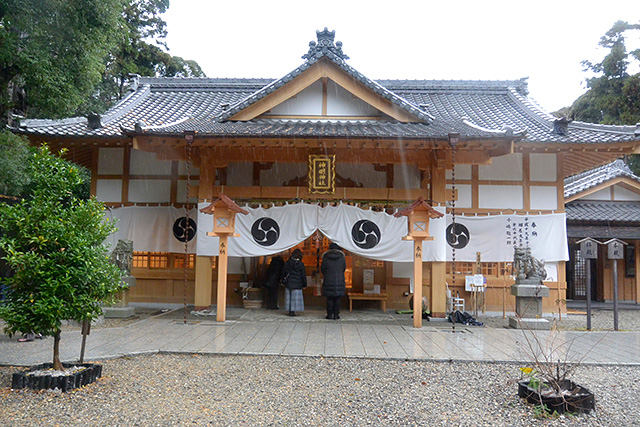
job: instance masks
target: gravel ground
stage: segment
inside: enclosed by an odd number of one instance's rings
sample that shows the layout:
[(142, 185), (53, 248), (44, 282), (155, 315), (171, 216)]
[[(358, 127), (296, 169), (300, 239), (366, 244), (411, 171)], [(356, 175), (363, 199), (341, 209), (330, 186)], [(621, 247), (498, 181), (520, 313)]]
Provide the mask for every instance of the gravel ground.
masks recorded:
[[(591, 320), (592, 331), (614, 331), (614, 316), (612, 310), (593, 309), (592, 312), (592, 322)], [(618, 317), (618, 326), (620, 331), (640, 331), (640, 310), (619, 310)], [(586, 331), (586, 314), (576, 314), (563, 315), (561, 320), (556, 322), (558, 329), (563, 330), (571, 330)], [(495, 328), (508, 327), (508, 318), (503, 320), (502, 316), (484, 316), (479, 312), (478, 320), (484, 322), (486, 326)]]
[(160, 354), (104, 361), (104, 377), (95, 383), (71, 393), (10, 391), (9, 375), (16, 368), (0, 367), (0, 426), (182, 426), (186, 425), (247, 426), (533, 426), (579, 425), (584, 426), (631, 426), (640, 423), (638, 367), (580, 367), (574, 378), (596, 394), (597, 410), (587, 415), (578, 415), (549, 420), (536, 418), (534, 407), (517, 397), (516, 385), (520, 372), (517, 365), (470, 363), (463, 364), (361, 359), (298, 357), (167, 355)]

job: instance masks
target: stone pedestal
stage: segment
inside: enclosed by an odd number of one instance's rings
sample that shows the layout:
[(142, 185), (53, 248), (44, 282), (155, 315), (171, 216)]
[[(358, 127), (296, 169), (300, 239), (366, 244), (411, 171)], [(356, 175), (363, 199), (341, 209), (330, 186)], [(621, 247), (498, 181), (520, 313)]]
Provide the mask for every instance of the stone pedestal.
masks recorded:
[(545, 330), (549, 330), (551, 326), (551, 322), (542, 318), (542, 297), (549, 297), (549, 288), (543, 285), (540, 279), (519, 279), (511, 288), (511, 294), (516, 297), (516, 317), (509, 317), (509, 323), (510, 327), (524, 329)]
[(136, 282), (135, 277), (131, 276), (124, 276), (122, 281), (127, 284), (128, 288), (120, 292), (118, 296), (119, 300), (114, 306), (106, 307), (103, 308), (104, 316), (106, 318), (129, 318), (135, 316), (135, 308), (130, 306), (129, 305), (129, 288), (135, 286)]

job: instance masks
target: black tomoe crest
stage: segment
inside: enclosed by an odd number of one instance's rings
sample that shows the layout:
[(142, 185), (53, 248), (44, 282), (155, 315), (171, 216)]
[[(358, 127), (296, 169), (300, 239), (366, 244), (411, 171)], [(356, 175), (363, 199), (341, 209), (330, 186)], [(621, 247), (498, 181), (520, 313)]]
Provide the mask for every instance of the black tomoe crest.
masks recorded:
[(181, 242), (190, 241), (192, 240), (196, 233), (197, 227), (196, 222), (192, 218), (188, 218), (188, 226), (187, 223), (187, 217), (181, 217), (176, 219), (173, 225), (173, 233), (175, 238)]
[(450, 224), (446, 229), (446, 240), (448, 244), (452, 247), (456, 249), (461, 249), (467, 246), (470, 240), (470, 234), (468, 228), (462, 224), (456, 222), (454, 228), (454, 224)]
[(270, 246), (276, 243), (280, 235), (280, 229), (278, 224), (273, 218), (263, 217), (254, 222), (251, 229), (251, 233), (253, 238), (256, 243), (262, 246)]
[(352, 239), (355, 245), (363, 249), (370, 249), (376, 246), (380, 242), (381, 234), (379, 227), (373, 222), (369, 220), (358, 220), (353, 226), (351, 231)]

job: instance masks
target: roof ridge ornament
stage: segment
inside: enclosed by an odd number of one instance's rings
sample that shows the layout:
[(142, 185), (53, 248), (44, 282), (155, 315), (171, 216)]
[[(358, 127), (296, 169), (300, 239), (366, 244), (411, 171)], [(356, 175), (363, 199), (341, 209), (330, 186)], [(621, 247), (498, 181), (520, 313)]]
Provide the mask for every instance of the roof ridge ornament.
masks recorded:
[(309, 52), (301, 57), (305, 60), (318, 59), (323, 56), (328, 56), (335, 55), (338, 59), (346, 60), (350, 58), (342, 51), (342, 42), (338, 41), (334, 43), (335, 37), (335, 30), (329, 31), (326, 26), (323, 31), (316, 31), (318, 41), (309, 41)]

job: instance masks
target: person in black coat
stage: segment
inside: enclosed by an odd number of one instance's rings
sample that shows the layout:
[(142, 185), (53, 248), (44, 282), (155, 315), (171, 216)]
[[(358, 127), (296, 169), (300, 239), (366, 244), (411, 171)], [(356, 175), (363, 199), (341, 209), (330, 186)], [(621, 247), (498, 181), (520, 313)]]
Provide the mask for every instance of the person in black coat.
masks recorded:
[(340, 300), (346, 291), (345, 273), (346, 267), (346, 261), (345, 256), (337, 244), (331, 243), (328, 250), (322, 255), (321, 273), (323, 274), (322, 295), (327, 298), (327, 319), (332, 319), (336, 320), (340, 319), (339, 313), (340, 309)]
[(278, 255), (272, 258), (264, 277), (262, 285), (267, 291), (266, 308), (270, 310), (278, 310), (278, 296), (279, 286), (282, 280), (283, 275), (284, 259)]
[(307, 285), (306, 271), (304, 263), (302, 262), (303, 254), (300, 249), (295, 249), (291, 256), (284, 266), (283, 283), (285, 287), (285, 310), (288, 310), (289, 316), (295, 316), (295, 312), (299, 312), (304, 311), (304, 303), (303, 290)]

